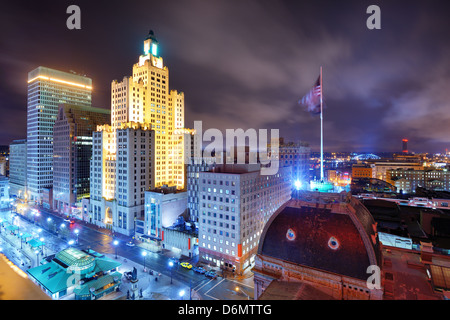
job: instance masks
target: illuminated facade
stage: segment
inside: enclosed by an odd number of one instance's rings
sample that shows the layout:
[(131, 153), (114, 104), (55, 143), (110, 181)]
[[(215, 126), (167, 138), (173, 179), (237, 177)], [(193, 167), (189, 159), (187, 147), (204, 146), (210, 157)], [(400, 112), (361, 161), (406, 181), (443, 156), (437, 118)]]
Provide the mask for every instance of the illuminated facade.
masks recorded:
[(165, 185), (174, 186), (179, 190), (185, 189), (185, 136), (193, 131), (184, 128), (184, 93), (169, 89), (169, 71), (159, 53), (159, 44), (151, 30), (144, 42), (143, 53), (139, 58), (138, 62), (133, 65), (132, 76), (123, 78), (121, 82), (114, 80), (111, 84), (111, 126), (98, 126), (93, 139), (93, 158), (91, 166), (91, 187), (90, 208), (92, 222), (109, 228), (117, 232), (131, 235), (135, 230), (135, 221), (144, 218), (145, 191)]
[(26, 190), (27, 164), (27, 142), (24, 138), (23, 140), (14, 140), (10, 145), (10, 154), (9, 158), (10, 164), (10, 195), (15, 196), (21, 199), (27, 199)]
[(82, 211), (74, 209), (81, 206), (81, 198), (90, 196), (90, 162), (92, 154), (92, 133), (96, 130), (96, 126), (110, 122), (110, 111), (105, 109), (72, 105), (62, 105), (59, 109), (53, 132), (53, 208), (59, 212), (71, 215)]
[(159, 241), (164, 239), (164, 235), (163, 228), (171, 227), (177, 220), (178, 216), (186, 212), (187, 210), (187, 193), (177, 191), (175, 186), (171, 188), (163, 187), (145, 192), (145, 224), (144, 235), (150, 239)]
[(73, 104), (87, 107), (91, 107), (92, 80), (87, 77), (71, 73), (68, 73), (43, 67), (39, 67), (28, 73), (27, 129), (27, 185), (30, 198), (38, 202), (42, 202), (42, 198), (43, 188), (51, 188), (53, 184), (53, 127), (57, 117), (58, 109), (60, 104)]
[(404, 193), (414, 193), (418, 187), (421, 187), (429, 190), (442, 191), (450, 191), (450, 173), (447, 169), (437, 170), (410, 170), (398, 169), (396, 170), (389, 170), (387, 174), (389, 182), (397, 187), (397, 192)]
[(188, 206), (189, 211), (190, 221), (198, 223), (199, 219), (199, 214), (200, 210), (199, 205), (200, 196), (199, 181), (200, 173), (203, 172), (212, 171), (216, 164), (216, 158), (211, 157), (209, 158), (194, 158), (194, 157), (190, 159), (190, 162), (187, 166), (187, 184)]
[(291, 198), (291, 167), (281, 167), (275, 175), (260, 175), (260, 164), (248, 165), (219, 165), (211, 172), (199, 172), (199, 179), (199, 251), (200, 259), (207, 263), (214, 264), (226, 270), (233, 270), (237, 273), (241, 274), (245, 268), (249, 267), (253, 260), (256, 253), (260, 236), (266, 222), (277, 209)]
[(373, 171), (372, 167), (366, 164), (358, 163), (357, 164), (353, 164), (352, 169), (352, 178), (372, 178), (373, 176), (372, 171)]
[(176, 185), (178, 189), (184, 189), (184, 178), (183, 139), (185, 131), (184, 126), (184, 93), (169, 89), (169, 69), (163, 64), (163, 59), (159, 54), (159, 44), (151, 30), (144, 42), (144, 54), (139, 57), (139, 62), (133, 65), (132, 76), (123, 78), (121, 82), (114, 80), (111, 85), (111, 103), (112, 115), (111, 122), (114, 129), (124, 123), (133, 122), (150, 124), (155, 133), (156, 148), (155, 153), (155, 175), (154, 179), (156, 187), (164, 185)]
[(91, 164), (90, 191), (90, 202), (91, 222), (123, 234), (131, 235), (134, 231), (134, 223), (135, 219), (143, 218), (144, 214), (145, 191), (154, 187), (154, 170), (153, 159), (155, 151), (155, 136), (149, 125), (136, 123), (127, 123), (115, 130), (109, 125), (100, 126), (98, 130), (93, 133), (93, 149)]
[(310, 147), (304, 145), (299, 143), (286, 143), (282, 140), (280, 143), (278, 153), (279, 151), (279, 156), (280, 166), (288, 166), (292, 167), (292, 178), (294, 182), (298, 180), (306, 184), (310, 181), (309, 165), (310, 161), (311, 151)]
[(10, 207), (10, 203), (9, 186), (9, 180), (7, 177), (0, 175), (0, 208), (6, 208)]

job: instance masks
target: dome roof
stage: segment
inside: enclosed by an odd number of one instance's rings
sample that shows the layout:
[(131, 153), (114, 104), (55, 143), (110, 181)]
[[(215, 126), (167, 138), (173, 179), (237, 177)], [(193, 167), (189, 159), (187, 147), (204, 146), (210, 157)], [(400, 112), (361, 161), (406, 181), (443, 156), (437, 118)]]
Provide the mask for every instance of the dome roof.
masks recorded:
[(57, 259), (65, 264), (70, 270), (77, 271), (83, 273), (90, 272), (95, 266), (95, 258), (92, 256), (80, 250), (71, 247), (59, 252), (56, 256)]
[[(364, 280), (368, 278), (367, 268), (372, 264), (376, 264), (377, 241), (373, 242), (371, 235), (373, 228), (373, 219), (366, 213), (359, 213), (349, 209), (334, 212), (330, 209), (316, 207), (292, 206), (292, 201), (278, 210), (268, 221), (261, 236), (258, 249), (258, 254), (268, 256), (289, 262), (333, 273)], [(351, 204), (343, 204), (345, 209)]]

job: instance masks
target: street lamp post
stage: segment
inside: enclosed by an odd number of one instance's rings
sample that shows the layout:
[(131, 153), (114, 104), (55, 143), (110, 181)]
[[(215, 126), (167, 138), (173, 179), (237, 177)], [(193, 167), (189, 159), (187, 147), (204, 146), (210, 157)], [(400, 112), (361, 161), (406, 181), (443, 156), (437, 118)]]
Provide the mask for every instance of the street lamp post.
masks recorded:
[(41, 245), (41, 249), (43, 256), (45, 256), (44, 247), (44, 240), (46, 240), (42, 237), (39, 239), (42, 244)]
[(172, 278), (173, 272), (173, 267), (174, 265), (172, 261), (169, 261), (170, 272), (171, 276), (171, 282), (169, 283), (173, 284), (172, 280), (173, 276)]
[(145, 265), (147, 253), (148, 252), (144, 251), (142, 253), (144, 261), (144, 267), (143, 271), (146, 272), (146, 265)]
[(20, 241), (21, 245), (21, 249), (23, 249), (22, 244), (22, 237), (23, 233), (19, 233)]
[[(47, 219), (48, 229), (50, 232), (50, 224), (52, 221), (52, 220), (49, 216)], [(53, 223), (52, 226), (53, 228)]]
[(115, 247), (115, 259), (119, 258), (117, 256), (117, 251), (118, 241), (116, 240), (115, 239), (113, 243)]
[[(60, 226), (61, 231), (62, 230), (65, 230), (66, 226), (63, 222)], [(61, 234), (61, 235), (63, 238), (65, 237)], [(62, 231), (61, 232), (62, 234)]]
[(35, 252), (36, 254), (37, 262), (36, 263), (38, 267), (39, 265), (39, 250), (36, 250)]
[(79, 243), (78, 234), (79, 236), (79, 231), (80, 230), (76, 229), (74, 231), (76, 235), (77, 239), (76, 240), (77, 245)]

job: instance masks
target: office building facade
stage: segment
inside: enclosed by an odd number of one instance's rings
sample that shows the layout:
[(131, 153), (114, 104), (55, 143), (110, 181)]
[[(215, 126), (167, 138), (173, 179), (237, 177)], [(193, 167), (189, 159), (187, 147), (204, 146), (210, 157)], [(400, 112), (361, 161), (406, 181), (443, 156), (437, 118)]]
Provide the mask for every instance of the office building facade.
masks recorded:
[(199, 221), (199, 253), (201, 261), (218, 266), (226, 270), (231, 270), (239, 274), (252, 263), (256, 252), (260, 235), (265, 224), (272, 214), (291, 197), (291, 167), (281, 167), (276, 175), (261, 175), (259, 164), (247, 165), (224, 165), (218, 166), (211, 172), (199, 172), (199, 187), (200, 193), (199, 208), (200, 212)]
[(0, 209), (2, 209), (9, 208), (11, 203), (10, 204), (9, 184), (9, 179), (6, 177), (2, 175), (0, 175)]
[(53, 132), (53, 209), (71, 216), (81, 212), (81, 198), (90, 196), (90, 163), (92, 155), (92, 133), (96, 130), (97, 126), (110, 122), (110, 111), (105, 109), (72, 105), (62, 105), (59, 109)]
[(199, 206), (200, 198), (199, 180), (201, 172), (207, 172), (213, 170), (216, 164), (216, 158), (211, 157), (209, 158), (195, 158), (191, 158), (186, 170), (187, 174), (187, 179), (186, 177), (187, 185), (188, 205), (190, 220), (195, 223), (199, 223), (199, 214), (200, 210)]
[(10, 145), (10, 155), (9, 159), (10, 165), (10, 171), (9, 175), (10, 181), (10, 195), (16, 197), (20, 199), (28, 199), (26, 188), (27, 170), (27, 142), (25, 138), (21, 140), (14, 140)]
[(145, 192), (145, 228), (143, 234), (144, 238), (158, 242), (164, 239), (164, 233), (163, 228), (167, 228), (172, 226), (176, 223), (179, 216), (181, 215), (185, 215), (187, 211), (187, 193), (184, 191), (178, 191), (175, 186), (170, 187), (166, 186), (161, 187)]
[(179, 190), (185, 189), (185, 135), (191, 131), (184, 128), (184, 93), (169, 89), (169, 71), (159, 53), (159, 44), (151, 30), (144, 42), (144, 50), (137, 63), (133, 65), (132, 76), (126, 77), (121, 81), (114, 80), (111, 84), (111, 125), (99, 126), (94, 134), (93, 143), (93, 159), (91, 165), (91, 189), (90, 204), (92, 221), (97, 224), (128, 235), (135, 234), (135, 222), (144, 218), (145, 191), (166, 185), (175, 186)]
[(53, 184), (53, 127), (58, 113), (59, 105), (64, 104), (73, 104), (87, 107), (91, 106), (92, 81), (90, 78), (76, 74), (68, 73), (44, 67), (39, 67), (28, 73), (27, 127), (27, 186), (31, 200), (41, 203), (42, 199), (43, 188), (51, 188)]
[(429, 190), (442, 191), (450, 191), (450, 173), (447, 169), (435, 170), (411, 170), (397, 169), (397, 170), (388, 170), (388, 180), (397, 188), (397, 192), (402, 193), (414, 193), (418, 187), (421, 187)]
[(126, 123), (116, 130), (108, 125), (100, 126), (97, 131), (93, 133), (93, 151), (91, 163), (90, 186), (90, 222), (123, 234), (130, 235), (134, 234), (135, 226), (135, 220), (144, 217), (145, 191), (154, 188), (154, 167), (153, 162), (155, 151), (155, 135), (148, 125), (136, 123)]

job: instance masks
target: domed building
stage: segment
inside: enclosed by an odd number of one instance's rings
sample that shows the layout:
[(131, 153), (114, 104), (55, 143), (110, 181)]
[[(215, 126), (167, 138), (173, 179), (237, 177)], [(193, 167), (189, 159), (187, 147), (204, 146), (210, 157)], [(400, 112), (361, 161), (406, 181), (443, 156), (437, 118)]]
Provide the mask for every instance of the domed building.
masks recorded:
[(58, 253), (48, 262), (28, 270), (27, 272), (31, 280), (37, 284), (47, 295), (56, 300), (66, 297), (73, 294), (75, 300), (87, 300), (98, 299), (114, 291), (120, 286), (122, 274), (117, 271), (120, 263), (109, 258), (90, 249), (82, 250), (70, 247)]
[(370, 213), (360, 202), (349, 195), (341, 195), (341, 200), (307, 202), (298, 200), (291, 200), (273, 214), (265, 226), (261, 236), (253, 270), (255, 290), (254, 295), (255, 299), (303, 299), (307, 300), (320, 299), (382, 299), (383, 292), (379, 285), (376, 290), (373, 285), (368, 285), (369, 278), (380, 262), (380, 249), (375, 222)]

